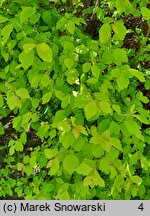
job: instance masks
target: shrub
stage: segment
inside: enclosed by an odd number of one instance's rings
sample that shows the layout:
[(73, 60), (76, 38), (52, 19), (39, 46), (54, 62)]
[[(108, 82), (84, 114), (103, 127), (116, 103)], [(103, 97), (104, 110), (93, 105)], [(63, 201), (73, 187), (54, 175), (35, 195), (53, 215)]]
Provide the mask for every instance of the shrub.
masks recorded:
[(4, 0), (1, 4), (0, 21), (0, 33), (1, 37), (0, 48), (1, 55), (0, 88), (0, 113), (1, 121), (0, 125), (1, 143), (0, 195), (2, 199), (126, 199), (150, 199), (149, 183), (150, 179), (149, 173), (150, 169), (150, 136), (149, 89), (150, 85), (149, 74), (150, 59), (149, 55), (150, 47), (149, 43), (150, 25), (150, 6), (146, 0), (137, 1), (104, 1), (75, 1), (30, 1), (16, 0), (12, 2)]

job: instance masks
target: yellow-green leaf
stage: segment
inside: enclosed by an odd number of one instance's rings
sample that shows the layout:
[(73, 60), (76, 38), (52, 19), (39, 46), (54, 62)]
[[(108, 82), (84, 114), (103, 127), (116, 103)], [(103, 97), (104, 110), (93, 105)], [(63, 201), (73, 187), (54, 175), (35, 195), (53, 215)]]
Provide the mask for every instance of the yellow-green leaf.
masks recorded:
[(23, 47), (25, 53), (29, 53), (35, 46), (35, 44), (31, 43), (26, 43), (28, 44), (24, 44)]
[(109, 103), (107, 102), (100, 102), (99, 105), (100, 105), (100, 109), (105, 113), (107, 114), (112, 112), (112, 110)]
[(109, 24), (108, 23), (104, 23), (106, 24), (103, 24), (99, 31), (99, 36), (100, 42), (101, 44), (105, 44), (109, 42), (111, 37), (111, 29)]
[(34, 14), (36, 12), (35, 8), (31, 7), (25, 7), (20, 13), (20, 19), (21, 23), (23, 23), (27, 22), (29, 17), (33, 15), (31, 14)]
[(30, 98), (30, 96), (28, 90), (24, 88), (21, 88), (16, 91), (17, 96), (19, 96), (21, 98)]
[(74, 34), (75, 29), (75, 25), (73, 21), (69, 20), (67, 24), (67, 30), (70, 34)]
[(91, 172), (92, 168), (88, 165), (84, 163), (81, 163), (76, 169), (76, 171), (78, 174), (87, 175)]
[(136, 176), (132, 176), (131, 179), (132, 182), (137, 184), (141, 184), (142, 180), (138, 175), (134, 175)]
[(52, 51), (50, 47), (44, 42), (43, 43), (36, 45), (36, 48), (38, 55), (43, 61), (50, 62), (52, 61)]
[(13, 30), (13, 24), (9, 24), (5, 26), (1, 31), (2, 40), (3, 44), (5, 44), (9, 38), (11, 33)]
[(121, 143), (119, 139), (114, 137), (110, 137), (110, 141), (114, 147), (121, 151), (122, 151), (122, 147)]
[(42, 104), (44, 104), (50, 101), (52, 94), (52, 92), (47, 92), (49, 93), (44, 94), (42, 98)]
[(8, 18), (4, 17), (0, 15), (0, 23), (2, 23), (8, 21)]
[(150, 20), (150, 9), (146, 8), (147, 7), (142, 7), (141, 10), (142, 15), (145, 20)]
[(72, 174), (75, 170), (79, 163), (79, 161), (76, 155), (74, 154), (70, 154), (66, 156), (63, 162), (63, 166), (66, 171), (70, 174)]
[(87, 119), (91, 119), (97, 112), (97, 106), (95, 101), (92, 101), (86, 105), (84, 111), (85, 109), (85, 115)]

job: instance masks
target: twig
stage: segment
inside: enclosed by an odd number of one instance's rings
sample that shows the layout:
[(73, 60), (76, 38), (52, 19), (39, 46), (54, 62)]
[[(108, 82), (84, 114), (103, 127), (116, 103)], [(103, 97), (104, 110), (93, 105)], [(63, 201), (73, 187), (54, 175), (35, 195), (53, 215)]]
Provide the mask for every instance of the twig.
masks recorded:
[(93, 19), (93, 15), (94, 17), (96, 7), (100, 4), (99, 0), (96, 0), (96, 3), (94, 8), (93, 11), (91, 18), (92, 21)]
[(65, 13), (66, 13), (66, 8), (62, 1), (63, 0), (60, 0), (60, 1)]
[(148, 39), (150, 32), (150, 27), (148, 27), (148, 30), (146, 36)]

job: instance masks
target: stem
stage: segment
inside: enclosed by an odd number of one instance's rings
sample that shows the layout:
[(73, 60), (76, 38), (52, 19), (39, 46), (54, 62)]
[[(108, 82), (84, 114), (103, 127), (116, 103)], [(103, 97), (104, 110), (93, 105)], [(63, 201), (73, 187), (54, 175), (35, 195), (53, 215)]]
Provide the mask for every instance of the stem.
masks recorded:
[(71, 9), (74, 11), (74, 6), (72, 2), (72, 0), (67, 0), (67, 2)]
[(60, 1), (65, 13), (66, 13), (66, 8), (62, 1), (63, 0), (60, 0)]
[(148, 30), (146, 36), (148, 39), (150, 32), (150, 27), (148, 27)]
[(96, 0), (96, 1), (93, 11), (91, 18), (92, 21), (93, 19), (93, 15), (94, 17), (96, 7), (100, 4), (99, 0)]

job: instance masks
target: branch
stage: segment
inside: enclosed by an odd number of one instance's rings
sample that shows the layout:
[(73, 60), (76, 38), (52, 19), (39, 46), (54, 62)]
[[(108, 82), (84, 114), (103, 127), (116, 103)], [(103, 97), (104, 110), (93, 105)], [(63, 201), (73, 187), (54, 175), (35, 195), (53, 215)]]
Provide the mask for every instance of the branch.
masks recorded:
[(93, 19), (93, 17), (95, 13), (96, 7), (100, 4), (100, 0), (96, 0), (96, 1), (93, 11), (91, 18), (92, 21)]

